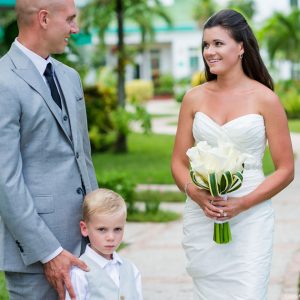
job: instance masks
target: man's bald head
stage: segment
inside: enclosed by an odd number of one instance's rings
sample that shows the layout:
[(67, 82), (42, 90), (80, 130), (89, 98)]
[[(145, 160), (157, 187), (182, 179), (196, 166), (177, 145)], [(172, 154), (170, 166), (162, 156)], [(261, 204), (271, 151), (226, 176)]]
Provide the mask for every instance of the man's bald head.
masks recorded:
[(16, 8), (15, 6), (17, 18), (19, 28), (23, 26), (27, 26), (31, 24), (34, 20), (34, 16), (41, 10), (49, 10), (49, 11), (56, 8), (57, 6), (61, 6), (63, 4), (63, 0), (16, 0)]
[(76, 8), (74, 0), (16, 0), (16, 10), (18, 18), (19, 33), (18, 38), (19, 42), (32, 51), (44, 58), (48, 57), (50, 54), (63, 53), (71, 35), (78, 33), (79, 29), (76, 22)]

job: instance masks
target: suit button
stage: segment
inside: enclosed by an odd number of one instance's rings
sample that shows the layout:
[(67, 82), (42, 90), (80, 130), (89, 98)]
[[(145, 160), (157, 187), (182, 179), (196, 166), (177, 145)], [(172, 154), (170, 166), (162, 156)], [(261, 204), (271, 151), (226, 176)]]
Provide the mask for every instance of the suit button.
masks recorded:
[(68, 116), (65, 115), (63, 118), (64, 121), (67, 121), (68, 120)]
[(78, 194), (82, 194), (82, 188), (80, 187), (79, 188), (78, 187), (76, 191), (77, 193)]
[(76, 157), (78, 160), (79, 156), (79, 153), (77, 151), (76, 153)]
[(23, 247), (21, 246), (19, 241), (17, 240), (16, 239), (16, 243), (21, 253), (25, 252), (24, 251)]

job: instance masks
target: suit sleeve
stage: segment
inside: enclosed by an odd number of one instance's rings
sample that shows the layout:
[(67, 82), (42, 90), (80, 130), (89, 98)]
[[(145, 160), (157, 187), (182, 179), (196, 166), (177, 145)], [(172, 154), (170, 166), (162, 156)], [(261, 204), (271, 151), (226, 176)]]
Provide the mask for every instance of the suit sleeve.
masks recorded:
[(29, 265), (39, 261), (51, 254), (61, 245), (35, 210), (34, 200), (28, 189), (23, 174), (22, 165), (22, 156), (20, 148), (20, 142), (22, 138), (22, 130), (21, 126), (22, 118), (22, 108), (16, 97), (11, 94), (12, 92), (5, 88), (0, 89), (0, 131), (1, 135), (0, 142), (0, 215), (4, 223), (8, 229), (19, 248), (21, 256), (25, 265)]
[[(83, 125), (83, 146), (85, 157), (85, 159), (88, 171), (88, 174), (91, 185), (92, 190), (94, 190), (98, 188), (98, 184), (92, 160), (91, 153), (91, 148), (89, 136), (88, 131), (88, 127), (87, 120), (86, 111), (85, 109), (85, 113)], [(81, 89), (83, 95), (83, 90), (80, 78), (77, 72), (79, 82)]]

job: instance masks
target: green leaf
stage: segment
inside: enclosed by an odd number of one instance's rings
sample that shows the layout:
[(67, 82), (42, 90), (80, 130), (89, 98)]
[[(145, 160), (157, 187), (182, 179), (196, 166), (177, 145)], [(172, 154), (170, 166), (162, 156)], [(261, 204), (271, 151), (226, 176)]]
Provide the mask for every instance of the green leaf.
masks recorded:
[[(232, 184), (232, 176), (231, 172), (227, 171), (226, 172), (222, 174), (221, 181), (221, 183), (220, 194), (224, 194), (227, 193), (227, 190), (230, 189), (230, 188)], [(223, 189), (222, 185), (222, 178), (224, 183), (225, 181), (224, 187)]]
[(242, 181), (243, 181), (243, 176), (242, 172), (238, 172), (233, 175), (237, 177)]
[(209, 190), (209, 188), (205, 183), (204, 181), (199, 182), (197, 178), (196, 177), (195, 172), (191, 170), (190, 173), (191, 178), (194, 183), (199, 187), (203, 189)]
[(233, 184), (229, 190), (226, 192), (232, 192), (240, 188), (242, 184), (243, 180), (243, 176), (241, 172), (237, 172), (237, 173), (233, 175), (234, 181), (233, 179)]
[(209, 188), (211, 195), (216, 196), (214, 197), (219, 196), (219, 188), (218, 186), (216, 173), (213, 173), (209, 174), (208, 178)]

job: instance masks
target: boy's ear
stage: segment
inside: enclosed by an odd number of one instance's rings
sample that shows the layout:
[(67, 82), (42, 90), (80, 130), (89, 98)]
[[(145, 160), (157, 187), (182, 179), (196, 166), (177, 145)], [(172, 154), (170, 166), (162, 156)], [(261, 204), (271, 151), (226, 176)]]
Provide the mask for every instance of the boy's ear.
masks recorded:
[(87, 237), (88, 235), (88, 230), (85, 222), (84, 221), (80, 221), (80, 228), (82, 236)]

